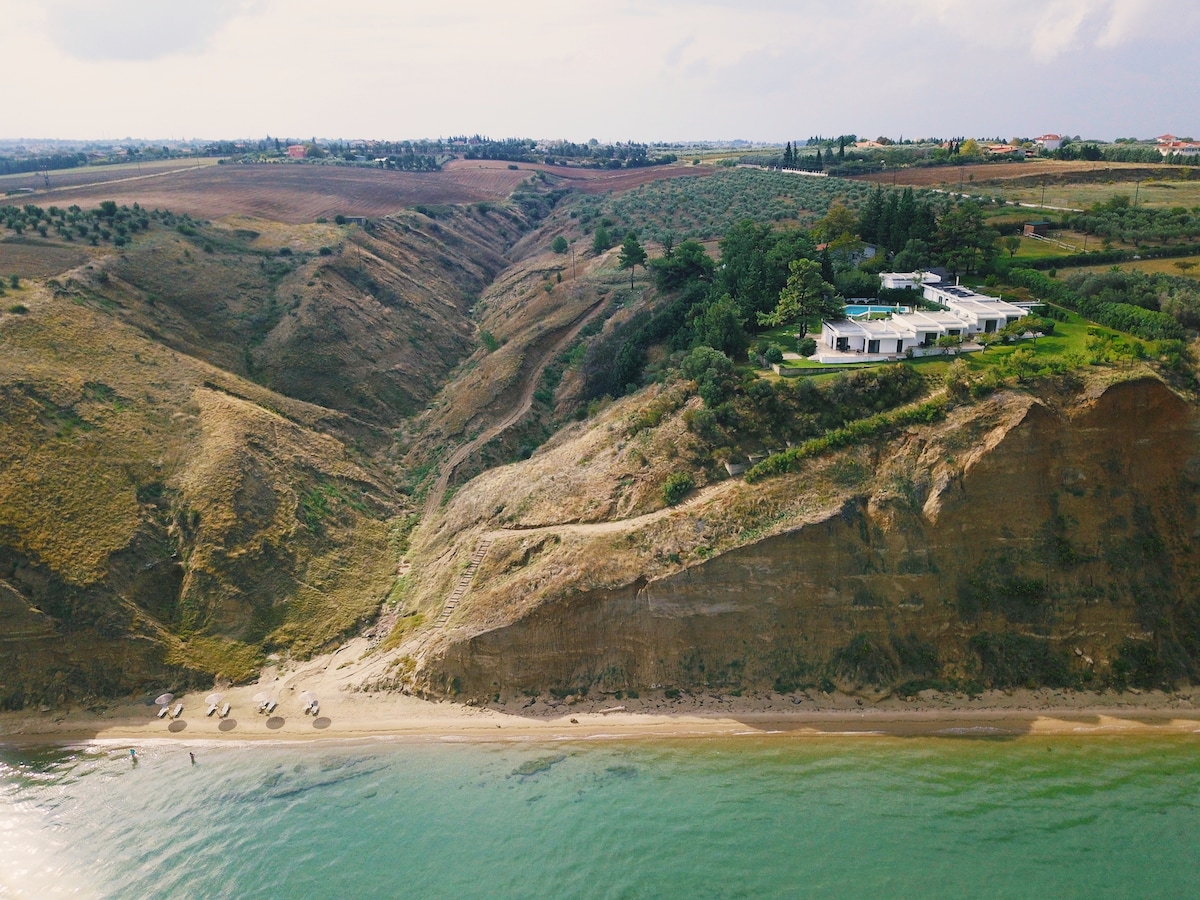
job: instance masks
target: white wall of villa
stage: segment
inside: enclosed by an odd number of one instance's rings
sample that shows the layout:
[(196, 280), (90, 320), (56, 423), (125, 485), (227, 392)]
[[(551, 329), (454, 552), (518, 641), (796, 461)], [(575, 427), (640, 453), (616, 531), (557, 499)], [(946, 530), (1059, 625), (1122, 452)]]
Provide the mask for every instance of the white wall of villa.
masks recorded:
[[(934, 346), (939, 338), (947, 336), (959, 337), (968, 342), (975, 335), (995, 332), (1029, 314), (1028, 307), (1011, 303), (956, 285), (943, 285), (925, 281), (923, 285), (923, 297), (942, 306), (940, 310), (921, 310), (893, 315), (885, 319), (823, 321), (816, 358), (822, 363), (845, 362), (847, 353), (865, 361), (881, 361), (907, 355), (921, 355), (943, 352)], [(894, 275), (918, 275), (922, 273), (887, 273)]]

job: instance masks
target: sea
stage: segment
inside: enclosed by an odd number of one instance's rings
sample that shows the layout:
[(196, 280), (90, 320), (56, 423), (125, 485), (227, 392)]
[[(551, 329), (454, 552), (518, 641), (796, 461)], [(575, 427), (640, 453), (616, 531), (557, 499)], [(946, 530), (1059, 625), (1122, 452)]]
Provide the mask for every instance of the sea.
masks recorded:
[(0, 897), (209, 898), (402, 898), (1015, 897), (1200, 897), (1200, 740), (1192, 736), (1020, 737), (966, 731), (935, 737), (753, 735), (715, 738), (504, 742), (380, 740), (349, 743), (221, 743), (147, 742), (34, 749), (0, 748)]

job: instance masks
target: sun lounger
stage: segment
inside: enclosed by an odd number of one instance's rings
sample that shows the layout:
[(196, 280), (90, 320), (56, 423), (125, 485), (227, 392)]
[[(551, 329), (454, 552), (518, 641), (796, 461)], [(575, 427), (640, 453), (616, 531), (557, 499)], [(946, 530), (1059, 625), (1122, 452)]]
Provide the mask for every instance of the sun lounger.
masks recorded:
[(171, 714), (171, 718), (178, 718), (181, 714), (183, 710), (183, 704), (179, 702), (174, 709)]
[(319, 709), (319, 701), (313, 701), (310, 708), (311, 709), (311, 713), (314, 717), (318, 715)]
[(219, 718), (223, 719), (227, 717), (230, 711), (231, 707), (230, 703), (225, 703), (219, 713)]
[(218, 704), (210, 704), (206, 712), (206, 716), (210, 717), (216, 713), (218, 709)]
[(263, 711), (268, 715), (274, 711), (277, 705), (277, 701), (271, 700), (264, 706)]
[(167, 705), (163, 705), (160, 709), (157, 715), (158, 718), (163, 718), (167, 715), (171, 708)]

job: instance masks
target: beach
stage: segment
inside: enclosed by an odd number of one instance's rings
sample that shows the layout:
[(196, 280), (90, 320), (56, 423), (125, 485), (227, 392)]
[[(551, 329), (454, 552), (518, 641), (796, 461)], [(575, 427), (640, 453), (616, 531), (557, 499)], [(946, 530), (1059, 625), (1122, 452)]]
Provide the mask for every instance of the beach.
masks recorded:
[[(159, 707), (145, 698), (96, 703), (84, 707), (31, 709), (0, 714), (0, 742), (15, 744), (59, 744), (93, 740), (270, 741), (345, 740), (375, 738), (555, 741), (620, 737), (676, 738), (775, 734), (932, 736), (965, 734), (1038, 735), (1187, 734), (1200, 731), (1200, 703), (1195, 692), (1033, 690), (987, 691), (977, 695), (925, 691), (915, 698), (857, 696), (812, 690), (789, 695), (769, 694), (738, 696), (711, 691), (665, 698), (660, 690), (647, 697), (531, 697), (485, 706), (426, 700), (398, 692), (362, 690), (364, 669), (337, 662), (353, 656), (341, 652), (313, 660), (267, 668), (257, 683), (224, 689), (220, 706), (230, 705), (228, 716), (207, 715), (206, 690), (183, 694), (171, 701), (171, 710), (182, 703), (180, 716), (158, 718)], [(314, 695), (320, 704), (316, 716), (304, 713), (301, 695)], [(277, 704), (270, 714), (259, 711), (255, 697), (266, 695)]]

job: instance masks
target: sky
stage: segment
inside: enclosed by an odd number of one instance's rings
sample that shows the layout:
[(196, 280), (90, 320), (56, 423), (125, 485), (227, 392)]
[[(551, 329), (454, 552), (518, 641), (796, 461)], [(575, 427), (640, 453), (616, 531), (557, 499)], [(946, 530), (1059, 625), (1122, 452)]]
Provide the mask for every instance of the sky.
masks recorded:
[(1030, 137), (1049, 132), (1103, 139), (1169, 133), (1200, 138), (1200, 3), (1139, 0), (607, 0), (591, 3), (556, 0), (349, 0), (0, 0), (0, 39), (6, 71), (0, 82), (0, 139), (229, 139), (250, 137), (415, 139), (460, 135), (638, 142), (740, 139), (775, 142), (852, 133), (862, 137)]

